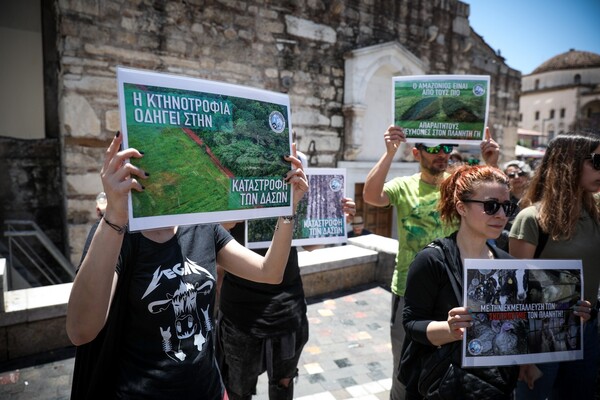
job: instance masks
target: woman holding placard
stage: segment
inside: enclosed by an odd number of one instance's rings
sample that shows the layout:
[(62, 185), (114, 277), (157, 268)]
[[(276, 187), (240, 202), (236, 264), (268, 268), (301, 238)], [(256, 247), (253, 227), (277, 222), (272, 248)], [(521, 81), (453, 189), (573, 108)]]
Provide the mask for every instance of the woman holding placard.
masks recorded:
[[(142, 181), (150, 175), (129, 163), (127, 159), (144, 157), (143, 153), (133, 148), (121, 150), (122, 136), (116, 134), (107, 150), (101, 176), (108, 203), (104, 216), (86, 249), (71, 291), (67, 313), (67, 332), (72, 342), (77, 346), (71, 398), (138, 398), (151, 399), (184, 398), (221, 399), (226, 395), (214, 354), (214, 313), (216, 278), (216, 261), (229, 272), (257, 282), (276, 283), (281, 281), (290, 250), (294, 217), (280, 217), (269, 252), (263, 257), (237, 243), (220, 224), (209, 224), (173, 227), (131, 233), (127, 231), (128, 211), (128, 197), (130, 190), (143, 191)], [(293, 166), (284, 179), (293, 186), (293, 202), (294, 208), (308, 189), (308, 182), (293, 145), (293, 155), (284, 158)]]
[[(516, 206), (510, 200), (508, 178), (497, 168), (486, 166), (470, 166), (464, 165), (456, 168), (450, 177), (441, 183), (438, 210), (445, 224), (458, 224), (458, 231), (443, 239), (438, 239), (417, 254), (409, 269), (403, 316), (406, 333), (400, 370), (400, 376), (407, 387), (407, 399), (446, 398), (443, 394), (465, 398), (509, 399), (517, 382), (518, 367), (460, 368), (461, 351), (460, 343), (467, 327), (473, 326), (473, 318), (468, 309), (462, 306), (462, 285), (463, 263), (466, 258), (482, 259), (501, 258), (511, 258), (507, 253), (489, 244), (488, 239), (497, 239)], [(445, 376), (461, 377), (457, 380), (451, 379), (445, 380)], [(444, 365), (444, 357), (449, 358)]]

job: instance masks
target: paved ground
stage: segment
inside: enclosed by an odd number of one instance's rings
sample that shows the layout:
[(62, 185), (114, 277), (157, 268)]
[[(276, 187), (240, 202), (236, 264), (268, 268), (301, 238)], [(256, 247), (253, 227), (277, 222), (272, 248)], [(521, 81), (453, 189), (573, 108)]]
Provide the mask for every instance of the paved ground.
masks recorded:
[[(358, 287), (352, 291), (335, 293), (319, 298), (309, 299), (308, 314), (310, 326), (310, 337), (300, 361), (300, 370), (294, 398), (304, 400), (361, 399), (367, 400), (388, 399), (392, 372), (392, 359), (389, 335), (390, 292), (378, 286)], [(69, 399), (73, 365), (73, 349), (65, 349), (54, 354), (37, 356), (3, 368), (0, 374), (0, 398), (5, 400), (46, 399)], [(260, 377), (255, 400), (267, 400), (267, 380), (264, 374)]]

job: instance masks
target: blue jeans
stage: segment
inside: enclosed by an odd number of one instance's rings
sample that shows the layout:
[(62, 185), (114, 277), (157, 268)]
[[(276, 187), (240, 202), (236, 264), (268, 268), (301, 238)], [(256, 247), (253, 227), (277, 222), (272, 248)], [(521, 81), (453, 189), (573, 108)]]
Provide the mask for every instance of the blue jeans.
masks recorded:
[[(256, 387), (259, 376), (267, 370), (269, 381), (269, 400), (291, 400), (293, 396), (293, 380), (298, 374), (297, 367), (303, 347), (308, 342), (308, 320), (304, 317), (301, 326), (295, 331), (284, 336), (268, 338), (260, 338), (246, 333), (240, 330), (223, 316), (218, 323), (218, 343), (221, 372), (230, 400), (249, 400), (256, 391)], [(291, 378), (289, 385), (285, 387), (279, 384), (280, 379)]]
[(584, 332), (583, 336), (584, 344), (584, 358), (580, 360), (556, 363), (536, 364), (544, 375), (534, 382), (534, 390), (530, 390), (524, 382), (518, 381), (515, 400), (542, 400), (547, 399), (551, 400), (560, 399), (593, 400), (596, 388), (596, 380), (598, 369), (598, 359), (600, 355), (598, 333), (598, 321), (596, 319), (584, 324)]

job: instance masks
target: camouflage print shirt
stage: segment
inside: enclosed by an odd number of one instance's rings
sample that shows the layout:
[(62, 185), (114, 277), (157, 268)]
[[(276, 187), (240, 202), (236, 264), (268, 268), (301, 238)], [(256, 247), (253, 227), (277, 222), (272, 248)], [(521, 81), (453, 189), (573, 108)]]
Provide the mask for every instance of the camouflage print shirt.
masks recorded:
[(384, 190), (390, 201), (390, 205), (396, 206), (397, 216), (398, 242), (398, 252), (396, 256), (396, 267), (392, 279), (391, 287), (393, 292), (400, 296), (404, 296), (408, 268), (416, 253), (433, 240), (437, 238), (446, 237), (454, 231), (457, 227), (443, 225), (436, 208), (440, 196), (439, 187), (426, 183), (420, 179), (422, 174), (418, 173), (411, 176), (399, 177), (393, 179), (384, 185)]

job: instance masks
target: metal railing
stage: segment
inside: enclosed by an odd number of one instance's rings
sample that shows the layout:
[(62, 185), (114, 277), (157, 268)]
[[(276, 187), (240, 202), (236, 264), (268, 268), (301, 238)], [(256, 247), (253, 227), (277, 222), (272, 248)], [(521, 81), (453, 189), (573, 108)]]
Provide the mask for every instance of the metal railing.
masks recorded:
[[(19, 268), (26, 276), (37, 277), (37, 279), (29, 279), (25, 276), (21, 276), (28, 286), (38, 286), (65, 283), (65, 277), (71, 281), (75, 278), (75, 273), (72, 265), (34, 221), (26, 220), (5, 220), (6, 229), (4, 235), (8, 240), (7, 278), (8, 290), (14, 289), (15, 274)], [(33, 238), (52, 256), (53, 262), (40, 254), (40, 245), (34, 246), (29, 238)]]

